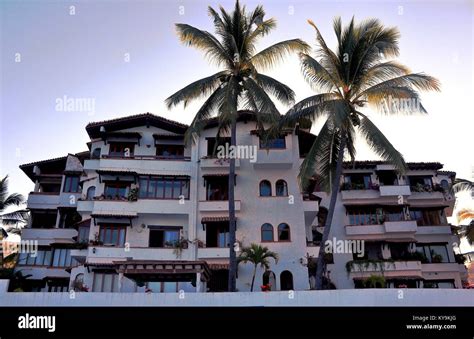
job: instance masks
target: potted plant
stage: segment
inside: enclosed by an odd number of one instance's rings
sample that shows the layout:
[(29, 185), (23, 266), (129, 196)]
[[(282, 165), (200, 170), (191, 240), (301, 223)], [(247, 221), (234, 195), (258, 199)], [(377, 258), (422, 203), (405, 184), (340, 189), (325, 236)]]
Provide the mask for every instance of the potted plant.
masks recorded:
[(128, 201), (133, 202), (138, 200), (138, 187), (133, 187), (135, 188), (131, 188), (129, 192), (127, 197)]
[(271, 290), (271, 284), (269, 283), (267, 284), (259, 286), (261, 287), (261, 291), (266, 292), (272, 291)]

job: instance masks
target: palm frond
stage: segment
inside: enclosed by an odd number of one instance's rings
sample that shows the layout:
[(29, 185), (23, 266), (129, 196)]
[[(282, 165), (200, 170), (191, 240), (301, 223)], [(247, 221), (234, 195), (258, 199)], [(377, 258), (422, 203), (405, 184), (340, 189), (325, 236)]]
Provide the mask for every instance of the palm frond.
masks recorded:
[(252, 57), (251, 56), (250, 62), (257, 68), (264, 70), (272, 67), (276, 65), (277, 63), (282, 61), (285, 57), (293, 52), (305, 52), (309, 51), (309, 45), (305, 42), (299, 39), (291, 39), (293, 40), (288, 40), (277, 43), (259, 52)]
[(398, 172), (402, 174), (406, 172), (407, 167), (403, 157), (401, 153), (397, 151), (393, 145), (389, 141), (385, 136), (367, 117), (363, 117), (360, 122), (359, 131), (371, 149), (384, 160), (385, 160), (394, 165)]
[(307, 82), (313, 89), (317, 91), (331, 91), (336, 89), (342, 86), (341, 82), (338, 78), (338, 74), (332, 74), (317, 61), (309, 55), (304, 53), (300, 53), (301, 68), (304, 78)]
[(196, 81), (190, 84), (172, 95), (165, 100), (167, 107), (170, 108), (177, 105), (182, 102), (183, 102), (185, 108), (190, 101), (198, 98), (207, 96), (214, 92), (221, 84), (229, 74), (227, 71), (221, 71), (210, 76)]
[(185, 44), (189, 46), (193, 46), (204, 51), (207, 58), (212, 62), (214, 62), (218, 65), (224, 64), (230, 66), (233, 62), (231, 57), (226, 50), (217, 39), (208, 32), (207, 32), (186, 24), (176, 24), (177, 33), (181, 41)]
[(366, 89), (360, 93), (357, 97), (358, 98), (368, 97), (372, 95), (377, 95), (385, 90), (392, 88), (403, 87), (416, 88), (420, 90), (430, 91), (428, 90), (440, 91), (440, 82), (435, 78), (431, 76), (420, 73), (413, 73), (400, 76), (383, 81)]
[(257, 72), (255, 79), (258, 84), (268, 93), (276, 97), (277, 100), (287, 105), (290, 105), (294, 103), (295, 94), (291, 88), (271, 77)]
[(209, 97), (204, 103), (196, 114), (192, 122), (186, 131), (184, 139), (186, 144), (192, 141), (193, 143), (196, 142), (196, 137), (199, 136), (202, 130), (206, 124), (209, 118), (211, 118), (212, 114), (217, 112), (218, 108), (221, 107), (224, 94), (224, 90), (225, 86), (221, 86), (212, 93)]

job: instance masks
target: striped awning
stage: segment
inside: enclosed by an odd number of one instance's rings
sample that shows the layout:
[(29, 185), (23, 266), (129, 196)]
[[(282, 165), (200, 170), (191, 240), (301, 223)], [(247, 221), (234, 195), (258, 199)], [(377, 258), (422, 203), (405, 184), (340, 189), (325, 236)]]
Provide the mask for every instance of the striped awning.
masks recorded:
[(101, 218), (99, 217), (106, 218), (134, 218), (138, 217), (138, 213), (134, 212), (116, 211), (96, 211), (91, 214), (92, 219), (93, 218)]
[(209, 263), (209, 266), (210, 270), (228, 270), (229, 268), (229, 264), (227, 263)]
[(229, 216), (220, 216), (216, 217), (204, 217), (201, 219), (201, 223), (221, 222), (228, 222), (229, 220)]

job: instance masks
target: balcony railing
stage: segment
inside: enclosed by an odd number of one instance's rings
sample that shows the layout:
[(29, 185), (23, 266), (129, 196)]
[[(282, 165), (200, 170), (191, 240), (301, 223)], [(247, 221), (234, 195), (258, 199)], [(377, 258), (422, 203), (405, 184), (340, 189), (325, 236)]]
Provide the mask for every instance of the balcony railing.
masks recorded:
[(128, 156), (122, 155), (105, 155), (105, 154), (100, 157), (103, 159), (111, 159), (132, 160), (156, 160), (177, 161), (191, 161), (191, 157), (187, 156), (169, 156), (147, 155), (132, 155)]
[[(229, 203), (227, 200), (210, 200), (206, 201), (199, 201), (199, 210), (202, 212), (211, 212), (228, 211)], [(239, 200), (235, 200), (235, 209), (236, 211), (240, 211), (241, 207), (241, 201)]]

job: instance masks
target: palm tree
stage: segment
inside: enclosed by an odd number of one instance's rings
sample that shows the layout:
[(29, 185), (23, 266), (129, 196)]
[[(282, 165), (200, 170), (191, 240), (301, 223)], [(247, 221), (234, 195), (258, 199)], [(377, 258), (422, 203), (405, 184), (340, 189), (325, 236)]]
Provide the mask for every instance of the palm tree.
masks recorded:
[[(24, 209), (5, 212), (13, 207), (17, 207), (24, 203), (25, 201), (24, 197), (20, 194), (16, 193), (8, 194), (8, 175), (0, 180), (0, 227), (2, 230), (0, 233), (0, 242), (2, 242), (4, 237), (7, 237), (9, 232), (18, 234), (18, 229), (16, 225), (21, 222), (26, 221), (28, 216), (28, 211)], [(4, 267), (3, 266), (3, 251), (0, 251), (0, 268)], [(9, 226), (4, 231), (3, 225)]]
[(239, 264), (241, 262), (245, 263), (249, 262), (254, 265), (252, 280), (251, 285), (251, 292), (253, 292), (255, 278), (258, 265), (268, 271), (270, 267), (269, 260), (270, 258), (274, 259), (275, 263), (278, 263), (278, 254), (269, 250), (267, 247), (263, 247), (257, 244), (252, 243), (249, 247), (242, 248), (241, 252), (237, 260)]
[[(418, 90), (439, 90), (440, 86), (438, 80), (422, 73), (411, 73), (408, 68), (393, 60), (399, 53), (398, 42), (400, 35), (396, 28), (386, 28), (375, 18), (356, 24), (353, 19), (343, 30), (341, 19), (336, 17), (333, 24), (338, 44), (336, 51), (332, 51), (327, 45), (315, 24), (309, 20), (309, 24), (315, 29), (318, 47), (315, 58), (305, 53), (300, 53), (301, 66), (304, 77), (317, 94), (300, 101), (289, 110), (278, 126), (293, 125), (302, 119), (309, 119), (314, 122), (321, 117), (327, 117), (325, 122), (300, 168), (299, 181), (302, 188), (306, 189), (312, 176), (320, 178), (320, 183), (327, 192), (331, 192), (329, 209), (322, 240), (323, 245), (328, 239), (338, 192), (345, 151), (354, 162), (356, 152), (354, 142), (357, 130), (374, 152), (384, 160), (393, 164), (401, 175), (407, 167), (403, 157), (361, 109), (368, 104), (378, 112), (386, 115), (426, 113), (425, 108), (421, 105)], [(324, 246), (321, 246), (317, 264), (316, 289), (322, 289), (323, 273), (325, 267), (324, 254)]]
[(23, 195), (16, 193), (8, 194), (8, 175), (0, 180), (0, 219), (3, 225), (8, 225), (17, 224), (18, 222), (25, 221), (28, 216), (28, 211), (23, 209), (9, 212), (6, 212), (7, 209), (12, 207), (19, 206), (25, 203)]
[[(264, 123), (274, 123), (279, 119), (280, 115), (269, 94), (285, 104), (291, 105), (294, 101), (294, 92), (287, 86), (270, 77), (259, 72), (272, 66), (293, 51), (308, 51), (308, 45), (299, 39), (288, 40), (277, 43), (257, 53), (255, 45), (260, 38), (266, 35), (277, 25), (273, 18), (264, 19), (265, 13), (262, 6), (257, 6), (254, 11), (248, 13), (237, 1), (233, 12), (229, 13), (220, 6), (220, 14), (209, 6), (208, 12), (214, 23), (216, 36), (187, 24), (176, 24), (178, 36), (184, 44), (203, 50), (207, 58), (223, 69), (210, 76), (193, 82), (166, 99), (168, 109), (181, 103), (185, 106), (191, 101), (200, 98), (206, 99), (198, 111), (185, 135), (185, 142), (194, 142), (210, 118), (217, 115), (219, 124), (217, 133), (218, 137), (230, 132), (232, 149), (236, 144), (236, 122), (239, 109), (246, 109), (254, 111), (258, 130), (263, 130)], [(237, 266), (235, 246), (236, 242), (235, 233), (236, 227), (234, 193), (235, 167), (235, 159), (230, 159), (228, 186), (229, 216), (230, 265), (228, 291), (235, 291)]]

